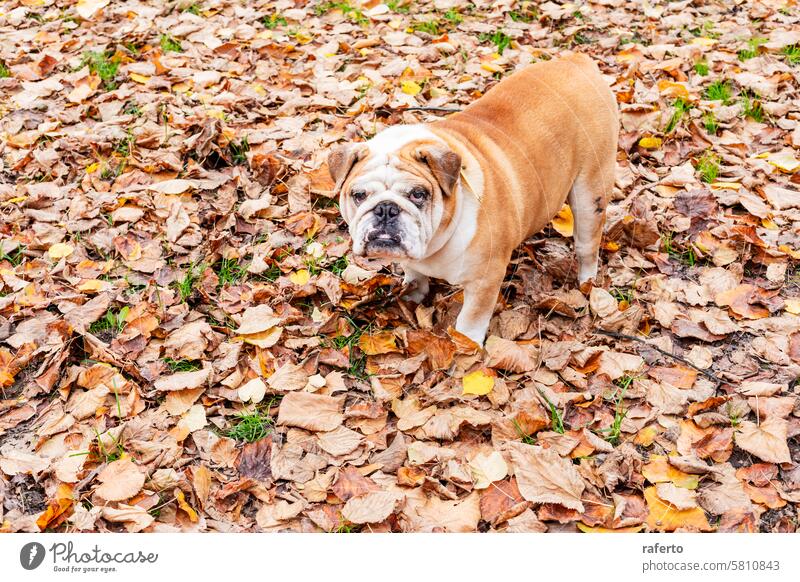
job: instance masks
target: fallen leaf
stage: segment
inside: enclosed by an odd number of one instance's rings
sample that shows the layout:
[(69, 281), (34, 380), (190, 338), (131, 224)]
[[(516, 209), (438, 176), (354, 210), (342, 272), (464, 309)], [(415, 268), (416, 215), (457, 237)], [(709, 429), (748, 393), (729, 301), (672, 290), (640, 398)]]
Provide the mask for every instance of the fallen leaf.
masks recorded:
[(572, 211), (569, 205), (565, 204), (552, 220), (551, 224), (554, 230), (565, 237), (572, 237), (574, 229), (574, 219)]
[(198, 388), (206, 384), (211, 375), (212, 369), (209, 367), (197, 371), (181, 372), (159, 378), (155, 383), (156, 390), (165, 391), (171, 391), (184, 390)]
[(55, 260), (59, 260), (66, 257), (70, 256), (74, 252), (75, 248), (74, 246), (67, 243), (57, 243), (48, 248), (48, 254), (51, 259)]
[(704, 512), (699, 507), (692, 509), (680, 510), (659, 498), (655, 486), (645, 488), (644, 493), (648, 508), (647, 526), (650, 530), (671, 532), (682, 527), (703, 532), (712, 531)]
[(489, 357), (486, 363), (487, 367), (506, 370), (514, 372), (525, 372), (533, 370), (537, 368), (539, 364), (539, 351), (535, 347), (525, 344), (521, 344), (495, 336), (490, 336), (486, 341), (485, 348)]
[(368, 493), (360, 497), (354, 497), (347, 501), (342, 509), (342, 516), (347, 520), (355, 524), (375, 523), (383, 521), (396, 511), (399, 504), (403, 499), (402, 495), (389, 491), (377, 491)]
[(665, 482), (656, 485), (656, 491), (659, 498), (673, 506), (679, 510), (689, 510), (698, 507), (696, 497), (696, 493), (690, 489), (679, 487), (671, 483)]
[(487, 395), (492, 391), (495, 381), (495, 375), (493, 371), (483, 368), (465, 375), (462, 379), (462, 394)]
[(580, 512), (585, 510), (581, 498), (586, 485), (572, 462), (561, 457), (552, 449), (545, 449), (540, 446), (520, 443), (509, 443), (513, 466), (519, 489), (524, 498), (535, 503), (557, 503)]
[(244, 402), (249, 402), (258, 403), (262, 401), (266, 393), (267, 387), (261, 378), (254, 378), (238, 388), (238, 397)]
[(389, 332), (380, 332), (372, 334), (361, 334), (358, 344), (360, 349), (367, 355), (376, 355), (399, 351), (394, 333)]
[(110, 463), (98, 474), (97, 478), (101, 485), (95, 489), (95, 493), (100, 497), (108, 501), (121, 501), (129, 499), (141, 491), (145, 481), (145, 475), (133, 462), (130, 457), (126, 456)]
[(470, 468), (473, 480), (473, 487), (478, 490), (485, 489), (489, 487), (493, 482), (503, 480), (508, 473), (508, 468), (506, 462), (498, 451), (494, 451), (488, 455), (478, 454), (468, 463)]
[(763, 461), (773, 463), (792, 463), (791, 454), (787, 442), (788, 422), (782, 418), (770, 417), (759, 424), (744, 420), (737, 428), (735, 435), (735, 442), (738, 447), (756, 456)]
[(344, 419), (344, 415), (340, 412), (343, 406), (343, 398), (300, 392), (290, 392), (284, 396), (280, 404), (278, 418), (278, 425), (294, 426), (312, 431), (331, 431), (341, 425)]
[(669, 464), (666, 456), (660, 455), (651, 455), (649, 462), (642, 467), (642, 475), (649, 481), (654, 484), (665, 483), (671, 483), (679, 487), (689, 489), (697, 489), (699, 482), (699, 477), (682, 471)]

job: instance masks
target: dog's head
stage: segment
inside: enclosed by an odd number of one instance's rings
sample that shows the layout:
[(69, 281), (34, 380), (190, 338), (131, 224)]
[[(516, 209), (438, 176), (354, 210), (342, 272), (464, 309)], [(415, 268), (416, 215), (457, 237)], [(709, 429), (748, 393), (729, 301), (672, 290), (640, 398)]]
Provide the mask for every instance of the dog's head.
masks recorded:
[(348, 224), (353, 243), (353, 250), (356, 255), (412, 260), (419, 260), (427, 256), (430, 244), (451, 222), (456, 205), (455, 196), (461, 165), (460, 156), (449, 149), (445, 142), (421, 126), (401, 126), (387, 129), (368, 142), (343, 145), (332, 150), (328, 158), (329, 169), (339, 195), (341, 214)]

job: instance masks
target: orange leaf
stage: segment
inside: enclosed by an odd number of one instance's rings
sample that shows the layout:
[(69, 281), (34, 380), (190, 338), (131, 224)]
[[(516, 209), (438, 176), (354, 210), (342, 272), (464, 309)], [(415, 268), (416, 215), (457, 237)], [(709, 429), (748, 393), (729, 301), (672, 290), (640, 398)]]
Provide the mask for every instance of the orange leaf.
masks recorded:
[(363, 334), (359, 339), (359, 347), (366, 355), (376, 355), (400, 351), (396, 344), (396, 338), (392, 332), (383, 331), (373, 334)]
[(732, 312), (736, 315), (750, 319), (758, 319), (768, 317), (770, 313), (768, 309), (760, 305), (754, 305), (750, 303), (756, 300), (757, 290), (753, 285), (743, 284), (732, 289), (718, 293), (715, 298), (716, 303), (721, 307), (729, 307)]
[(54, 529), (61, 525), (73, 512), (74, 502), (72, 486), (66, 484), (60, 484), (56, 492), (56, 498), (49, 503), (45, 511), (37, 518), (36, 523), (41, 532), (47, 529)]
[(199, 518), (197, 513), (188, 503), (185, 498), (184, 492), (177, 488), (175, 494), (179, 507), (188, 515), (189, 519), (193, 522), (197, 522)]
[(572, 237), (574, 228), (574, 219), (573, 214), (569, 205), (565, 204), (552, 220), (551, 223), (554, 229), (560, 234), (565, 237)]
[(654, 484), (659, 483), (670, 482), (679, 487), (690, 489), (696, 489), (699, 483), (698, 476), (683, 472), (669, 464), (666, 456), (658, 455), (651, 455), (650, 462), (642, 467), (642, 475), (650, 482)]
[(686, 510), (679, 510), (662, 500), (657, 496), (655, 487), (647, 487), (644, 492), (649, 512), (647, 519), (647, 525), (651, 530), (672, 532), (680, 528), (687, 528), (707, 532), (713, 529), (709, 524), (704, 512), (700, 507)]
[(666, 367), (662, 366), (652, 368), (647, 372), (650, 376), (663, 383), (666, 383), (678, 388), (689, 389), (693, 386), (698, 374), (697, 371), (689, 367), (677, 365), (677, 366)]

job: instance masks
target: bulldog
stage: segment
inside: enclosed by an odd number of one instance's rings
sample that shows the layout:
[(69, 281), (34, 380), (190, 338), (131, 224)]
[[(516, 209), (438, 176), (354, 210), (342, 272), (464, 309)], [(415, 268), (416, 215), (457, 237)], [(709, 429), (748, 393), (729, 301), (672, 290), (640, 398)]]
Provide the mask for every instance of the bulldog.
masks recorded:
[(568, 200), (574, 217), (574, 244), (580, 285), (595, 278), (607, 202), (614, 184), (618, 131), (616, 99), (591, 58), (577, 54), (526, 66), (505, 79), (465, 109), (433, 123), (391, 126), (366, 142), (340, 145), (329, 152), (328, 165), (356, 255), (389, 258), (402, 265), (405, 285), (414, 290), (406, 298), (420, 303), (428, 292), (430, 276), (464, 288), (464, 301), (455, 328), (479, 344), (483, 344), (512, 252), (523, 241), (545, 227)]

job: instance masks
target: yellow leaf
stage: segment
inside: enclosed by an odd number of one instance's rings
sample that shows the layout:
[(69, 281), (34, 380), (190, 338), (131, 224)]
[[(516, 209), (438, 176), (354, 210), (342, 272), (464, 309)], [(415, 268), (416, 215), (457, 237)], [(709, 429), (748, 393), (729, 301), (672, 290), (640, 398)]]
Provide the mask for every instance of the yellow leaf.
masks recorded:
[(95, 293), (101, 291), (107, 284), (106, 282), (96, 279), (88, 279), (83, 282), (78, 286), (78, 290), (84, 293)]
[(504, 71), (503, 67), (495, 63), (485, 62), (481, 64), (481, 68), (487, 71), (494, 73), (501, 73)]
[(644, 494), (649, 511), (647, 519), (647, 525), (651, 530), (660, 531), (674, 531), (675, 529), (687, 527), (707, 532), (712, 530), (702, 509), (698, 507), (681, 511), (660, 499), (657, 494), (655, 486), (645, 488)]
[(91, 20), (96, 13), (109, 4), (110, 0), (78, 0), (76, 7), (76, 11), (81, 18), (85, 20)]
[(148, 76), (136, 73), (130, 73), (129, 76), (132, 80), (136, 82), (141, 84), (145, 84), (149, 81), (150, 77)]
[(412, 96), (414, 96), (420, 93), (422, 89), (419, 84), (412, 80), (401, 81), (401, 88), (402, 92)]
[(359, 339), (359, 347), (366, 355), (376, 355), (399, 351), (396, 342), (395, 336), (392, 332), (385, 331), (372, 334), (363, 334)]
[(632, 48), (620, 51), (616, 56), (617, 62), (624, 63), (631, 62), (638, 59), (642, 57), (641, 53), (635, 46)]
[(291, 282), (296, 285), (302, 286), (308, 283), (310, 279), (310, 272), (306, 269), (301, 269), (291, 273), (288, 277)]
[(761, 220), (762, 224), (763, 227), (769, 230), (779, 230), (779, 228), (777, 224), (773, 221), (770, 219), (766, 218), (762, 218)]
[(198, 522), (198, 515), (196, 511), (187, 503), (184, 493), (180, 489), (176, 489), (176, 498), (181, 509), (186, 512), (189, 518), (193, 522)]
[(49, 248), (48, 253), (51, 259), (56, 260), (66, 257), (70, 255), (74, 252), (74, 247), (67, 243), (56, 243)]
[(796, 315), (800, 315), (800, 298), (789, 298), (785, 300), (784, 307), (785, 311), (791, 314)]
[(300, 30), (295, 35), (295, 39), (301, 44), (308, 44), (314, 38), (308, 31), (304, 31)]
[(778, 250), (785, 253), (795, 260), (800, 260), (800, 251), (795, 250), (788, 246), (788, 245), (778, 245)]
[(697, 37), (692, 39), (690, 43), (691, 45), (707, 47), (713, 47), (717, 42), (717, 40), (707, 37)]
[(634, 439), (634, 444), (640, 445), (646, 447), (651, 446), (654, 440), (658, 433), (657, 428), (651, 425), (640, 430), (636, 435)]
[(99, 168), (100, 167), (100, 163), (99, 162), (95, 162), (86, 167), (86, 173), (89, 174), (96, 172)]
[(252, 82), (251, 87), (256, 94), (263, 96), (267, 94), (267, 93), (264, 87), (259, 83), (253, 83)]
[(654, 150), (659, 149), (662, 145), (662, 139), (656, 137), (648, 136), (640, 139), (638, 145), (645, 149)]
[(178, 83), (172, 86), (172, 91), (179, 93), (187, 93), (191, 90), (192, 85), (191, 81), (185, 81), (187, 82)]
[(711, 190), (729, 189), (737, 191), (741, 189), (741, 184), (736, 182), (713, 182), (711, 185)]
[(27, 196), (20, 196), (12, 198), (11, 198), (2, 203), (3, 206), (7, 206), (13, 204), (17, 204), (24, 201), (29, 197)]
[(576, 525), (583, 533), (637, 533), (643, 529), (644, 525), (624, 527), (617, 529), (612, 529), (601, 527), (591, 527), (579, 521)]
[(490, 393), (494, 387), (495, 375), (494, 371), (483, 368), (465, 375), (462, 380), (463, 386), (462, 394), (486, 395)]
[(574, 228), (574, 218), (570, 206), (565, 204), (555, 217), (552, 219), (551, 224), (556, 231), (563, 236), (568, 237), (572, 237)]
[(689, 97), (689, 93), (687, 89), (683, 84), (661, 79), (658, 84), (658, 88), (661, 95), (665, 95), (670, 97), (688, 99)]
[(793, 173), (799, 169), (800, 169), (800, 160), (796, 159), (791, 151), (787, 150), (783, 150), (783, 151), (771, 154), (767, 158), (769, 163), (776, 167), (783, 172), (788, 173)]

